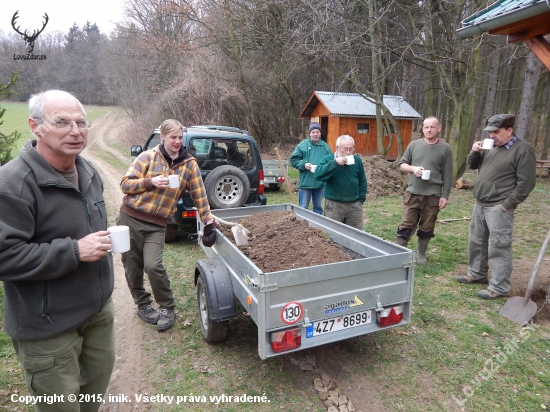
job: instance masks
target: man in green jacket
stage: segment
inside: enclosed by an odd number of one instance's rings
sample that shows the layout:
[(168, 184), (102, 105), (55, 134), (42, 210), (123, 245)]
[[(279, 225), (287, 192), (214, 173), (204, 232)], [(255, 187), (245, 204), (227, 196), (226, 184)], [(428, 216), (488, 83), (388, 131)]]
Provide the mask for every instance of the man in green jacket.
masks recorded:
[(406, 247), (417, 226), (418, 246), (417, 263), (422, 265), (427, 263), (426, 252), (429, 241), (434, 237), (434, 229), (439, 211), (446, 207), (451, 189), (453, 169), (452, 152), (450, 145), (438, 138), (442, 127), (436, 117), (427, 117), (423, 123), (423, 131), (424, 137), (410, 143), (399, 162), (401, 172), (409, 173), (408, 186), (403, 197), (403, 209), (402, 218), (395, 237), (395, 243)]
[(353, 136), (343, 135), (336, 140), (337, 152), (323, 157), (315, 173), (315, 179), (326, 183), (324, 194), (325, 198), (325, 215), (330, 218), (363, 231), (363, 213), (362, 206), (366, 199), (367, 187), (367, 181), (363, 165), (359, 156), (353, 154), (355, 146)]
[(309, 127), (309, 138), (304, 140), (298, 144), (290, 158), (291, 165), (299, 171), (299, 205), (304, 208), (308, 209), (311, 198), (313, 202), (313, 211), (319, 214), (323, 214), (322, 203), (324, 183), (315, 179), (314, 174), (316, 168), (322, 158), (326, 155), (333, 154), (330, 148), (321, 138), (321, 128), (318, 122), (312, 122)]
[[(483, 150), (481, 141), (475, 142), (467, 159), (470, 169), (478, 169), (478, 178), (474, 187), (473, 193), (476, 200), (470, 225), (468, 274), (457, 278), (460, 283), (472, 283), (489, 284), (488, 288), (479, 292), (478, 296), (484, 299), (494, 299), (509, 296), (512, 267), (512, 237), (515, 208), (525, 200), (536, 184), (536, 158), (533, 150), (529, 144), (514, 134), (515, 115), (507, 114), (499, 114), (488, 119), (486, 129), (494, 143), (494, 148), (490, 150)], [(487, 278), (489, 262), (492, 268), (490, 284)]]

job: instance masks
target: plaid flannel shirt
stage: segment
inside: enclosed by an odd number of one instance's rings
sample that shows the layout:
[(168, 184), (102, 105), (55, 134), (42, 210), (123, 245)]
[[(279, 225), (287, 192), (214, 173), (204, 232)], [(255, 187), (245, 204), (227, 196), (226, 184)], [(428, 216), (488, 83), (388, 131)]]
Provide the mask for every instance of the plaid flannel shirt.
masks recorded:
[[(199, 168), (194, 158), (190, 157), (170, 167), (164, 158), (158, 145), (157, 146), (140, 154), (133, 162), (121, 181), (121, 190), (126, 195), (121, 210), (125, 212), (125, 207), (137, 212), (127, 214), (154, 223), (159, 223), (165, 226), (168, 219), (174, 212), (176, 205), (184, 190), (188, 190), (203, 222), (211, 218), (209, 205)], [(151, 178), (160, 175), (167, 176), (171, 174), (176, 174), (180, 176), (180, 188), (157, 188), (153, 186)]]

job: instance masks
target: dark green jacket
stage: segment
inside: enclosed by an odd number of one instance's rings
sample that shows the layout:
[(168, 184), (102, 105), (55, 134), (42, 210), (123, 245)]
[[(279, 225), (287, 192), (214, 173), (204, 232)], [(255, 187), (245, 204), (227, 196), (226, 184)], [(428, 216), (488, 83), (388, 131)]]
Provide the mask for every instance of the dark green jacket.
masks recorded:
[(93, 165), (78, 155), (76, 161), (80, 190), (75, 187), (42, 158), (28, 142), (17, 157), (0, 168), (0, 280), (4, 281), (5, 297), (5, 313), (3, 327), (14, 340), (40, 340), (53, 337), (81, 325), (99, 312), (112, 294), (114, 283), (114, 275), (111, 254), (95, 262), (80, 262), (77, 240), (87, 235), (107, 228), (107, 217), (103, 191), (103, 182)]
[(478, 177), (473, 189), (473, 193), (477, 203), (482, 206), (490, 206), (501, 204), (505, 209), (509, 210), (516, 207), (525, 200), (536, 184), (536, 158), (533, 150), (529, 144), (519, 137), (509, 149), (502, 146), (495, 147), (491, 150), (484, 150), (480, 152), (471, 151), (467, 158), (468, 166), (472, 169), (478, 169)]
[(322, 140), (320, 138), (316, 145), (312, 143), (311, 139), (309, 136), (308, 138), (299, 143), (290, 157), (290, 164), (299, 171), (299, 188), (306, 189), (319, 189), (324, 187), (324, 183), (317, 180), (311, 171), (305, 169), (305, 164), (310, 163), (314, 165), (318, 165), (324, 156), (332, 154), (330, 147)]
[(326, 155), (321, 161), (314, 175), (316, 179), (325, 182), (324, 197), (327, 199), (342, 202), (352, 202), (357, 201), (364, 203), (366, 199), (367, 187), (367, 181), (363, 165), (359, 156), (354, 155), (355, 165), (347, 165), (339, 166), (333, 155)]

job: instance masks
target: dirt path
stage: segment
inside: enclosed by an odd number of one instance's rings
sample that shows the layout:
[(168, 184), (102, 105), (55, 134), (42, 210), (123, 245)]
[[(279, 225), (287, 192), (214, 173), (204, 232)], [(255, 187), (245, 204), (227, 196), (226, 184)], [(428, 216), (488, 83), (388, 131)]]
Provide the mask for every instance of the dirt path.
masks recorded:
[[(120, 255), (116, 254), (114, 258), (115, 266), (115, 286), (113, 296), (115, 308), (115, 326), (116, 330), (115, 339), (116, 360), (112, 378), (106, 393), (107, 402), (99, 411), (124, 411), (129, 410), (136, 411), (147, 410), (143, 404), (134, 404), (130, 407), (121, 402), (109, 402), (109, 395), (125, 395), (133, 398), (134, 394), (155, 392), (153, 386), (144, 371), (152, 370), (153, 366), (143, 349), (143, 337), (147, 335), (145, 326), (135, 314), (135, 308), (126, 283), (123, 267), (120, 260)], [(103, 160), (104, 155), (98, 155), (99, 152), (108, 153), (126, 163), (128, 160), (109, 147), (106, 142), (116, 141), (120, 123), (116, 111), (110, 111), (94, 121), (89, 133), (89, 143), (82, 155), (92, 162), (99, 171), (104, 182), (104, 196), (107, 204), (109, 225), (114, 225), (122, 197), (119, 187), (120, 179), (125, 170), (120, 170)]]

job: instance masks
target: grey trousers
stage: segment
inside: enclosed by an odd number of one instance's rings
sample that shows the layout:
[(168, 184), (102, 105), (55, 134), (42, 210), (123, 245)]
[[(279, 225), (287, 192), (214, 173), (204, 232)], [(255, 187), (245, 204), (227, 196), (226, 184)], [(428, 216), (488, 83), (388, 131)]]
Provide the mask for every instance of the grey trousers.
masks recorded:
[(514, 217), (514, 210), (503, 211), (501, 204), (489, 207), (484, 207), (475, 203), (470, 225), (469, 242), (468, 276), (477, 280), (486, 279), (488, 274), (489, 262), (492, 268), (492, 275), (488, 289), (501, 295), (508, 295), (510, 290), (510, 279), (512, 271), (512, 240)]
[(363, 231), (363, 214), (362, 205), (359, 201), (347, 202), (340, 202), (328, 199), (325, 199), (325, 216)]
[[(83, 325), (53, 338), (36, 341), (12, 341), (14, 348), (25, 371), (26, 386), (30, 394), (34, 396), (44, 395), (49, 396), (50, 403), (46, 402), (40, 402), (36, 404), (36, 410), (40, 412), (94, 412), (98, 410), (110, 380), (114, 364), (115, 355), (114, 342), (114, 320), (112, 299), (110, 298), (99, 313)], [(76, 397), (76, 401), (71, 401), (72, 396)]]
[(120, 212), (116, 221), (117, 225), (124, 225), (129, 226), (130, 236), (130, 251), (121, 254), (121, 260), (124, 266), (127, 283), (135, 303), (139, 307), (147, 306), (152, 303), (151, 293), (145, 290), (144, 283), (144, 272), (147, 273), (155, 301), (162, 308), (172, 309), (175, 305), (168, 275), (163, 265), (163, 253), (165, 242), (165, 227), (138, 220)]

